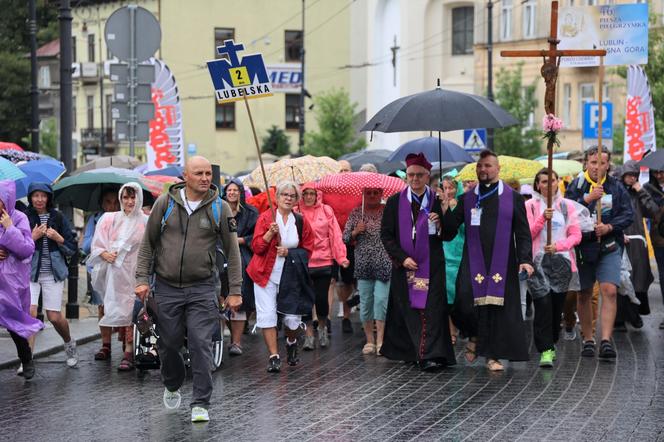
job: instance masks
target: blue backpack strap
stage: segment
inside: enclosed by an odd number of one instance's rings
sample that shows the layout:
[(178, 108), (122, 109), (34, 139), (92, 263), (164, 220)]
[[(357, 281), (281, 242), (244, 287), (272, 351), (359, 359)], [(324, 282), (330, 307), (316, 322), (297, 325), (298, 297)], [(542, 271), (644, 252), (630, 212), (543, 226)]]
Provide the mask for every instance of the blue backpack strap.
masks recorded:
[(171, 214), (173, 210), (174, 206), (174, 201), (169, 195), (168, 200), (168, 204), (161, 221), (161, 233), (164, 230), (167, 220)]

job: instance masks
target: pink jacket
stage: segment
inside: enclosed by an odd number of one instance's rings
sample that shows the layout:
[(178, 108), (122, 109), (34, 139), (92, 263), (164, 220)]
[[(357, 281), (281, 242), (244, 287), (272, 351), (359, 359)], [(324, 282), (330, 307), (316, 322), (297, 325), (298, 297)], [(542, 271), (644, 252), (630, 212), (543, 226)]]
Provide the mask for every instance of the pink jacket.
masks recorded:
[[(571, 263), (572, 273), (577, 271), (574, 249), (581, 241), (582, 235), (574, 204), (567, 200), (560, 197), (554, 200), (553, 207), (559, 212), (561, 203), (566, 204), (567, 209), (566, 224), (566, 238), (555, 242), (557, 252), (568, 252)], [(544, 240), (546, 235), (539, 235), (546, 226), (546, 220), (541, 205), (545, 202), (535, 197), (525, 202), (526, 211), (532, 238), (533, 257), (545, 247), (541, 242)]]
[[(309, 260), (309, 268), (331, 266), (335, 260), (340, 266), (347, 258), (347, 253), (345, 244), (342, 239), (342, 233), (332, 208), (322, 203), (322, 195), (319, 191), (316, 204), (312, 206), (305, 206), (302, 201), (295, 210), (303, 215), (314, 232), (314, 248)], [(313, 188), (305, 185), (302, 189)]]

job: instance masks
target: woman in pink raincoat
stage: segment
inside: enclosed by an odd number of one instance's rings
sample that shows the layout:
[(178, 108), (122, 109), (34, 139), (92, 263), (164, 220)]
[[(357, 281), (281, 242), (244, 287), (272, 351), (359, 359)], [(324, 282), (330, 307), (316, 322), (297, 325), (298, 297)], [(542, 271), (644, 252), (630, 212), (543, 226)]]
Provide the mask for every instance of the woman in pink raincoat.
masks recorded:
[[(116, 328), (124, 345), (124, 355), (118, 367), (119, 371), (128, 371), (133, 369), (133, 326), (132, 320), (135, 297), (134, 291), (135, 283), (135, 274), (138, 252), (144, 234), (147, 217), (142, 211), (143, 193), (139, 184), (133, 182), (123, 185), (119, 192), (121, 208), (120, 212), (106, 212), (97, 224), (92, 243), (90, 257), (88, 261), (92, 267), (92, 287), (104, 295), (104, 315), (99, 323), (100, 327)], [(109, 341), (101, 344), (110, 352), (110, 333), (108, 333)]]
[(14, 181), (2, 180), (0, 184), (0, 273), (2, 277), (0, 281), (0, 326), (7, 328), (16, 346), (18, 355), (21, 361), (22, 369), (18, 373), (28, 379), (33, 378), (35, 370), (31, 351), (27, 338), (33, 335), (43, 327), (42, 322), (31, 317), (29, 313), (31, 299), (29, 286), (30, 280), (31, 260), (35, 247), (27, 217), (15, 208), (15, 198), (16, 190)]

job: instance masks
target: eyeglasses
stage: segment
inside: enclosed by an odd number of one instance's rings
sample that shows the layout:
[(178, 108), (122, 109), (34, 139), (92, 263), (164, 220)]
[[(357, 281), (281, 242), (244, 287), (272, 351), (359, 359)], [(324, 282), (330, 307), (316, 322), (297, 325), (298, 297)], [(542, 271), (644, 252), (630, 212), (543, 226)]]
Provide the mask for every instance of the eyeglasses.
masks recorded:
[(424, 173), (420, 172), (421, 173), (408, 173), (406, 174), (408, 178), (419, 178), (417, 179), (423, 178), (423, 177), (428, 174)]
[(281, 193), (280, 196), (289, 199), (295, 199), (297, 198), (297, 194), (293, 194)]

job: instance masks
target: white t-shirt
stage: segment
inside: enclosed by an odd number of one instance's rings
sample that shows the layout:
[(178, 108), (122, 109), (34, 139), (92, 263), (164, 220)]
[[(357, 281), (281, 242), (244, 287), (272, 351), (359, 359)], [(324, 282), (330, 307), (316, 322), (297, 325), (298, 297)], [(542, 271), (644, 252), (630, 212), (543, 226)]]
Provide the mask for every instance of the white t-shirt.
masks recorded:
[[(297, 231), (297, 227), (295, 223), (295, 216), (291, 213), (289, 213), (286, 224), (284, 224), (282, 215), (277, 214), (276, 221), (279, 227), (279, 231), (281, 242), (280, 246), (288, 248), (294, 248), (298, 246), (299, 242), (299, 236)], [(270, 276), (270, 281), (276, 284), (280, 284), (281, 277), (286, 257), (277, 256), (275, 263)]]
[(185, 204), (184, 205), (188, 213), (188, 215), (191, 215), (196, 209), (202, 201), (203, 200), (194, 201), (188, 200), (186, 197), (186, 193), (184, 188), (183, 187), (180, 191), (181, 197)]

